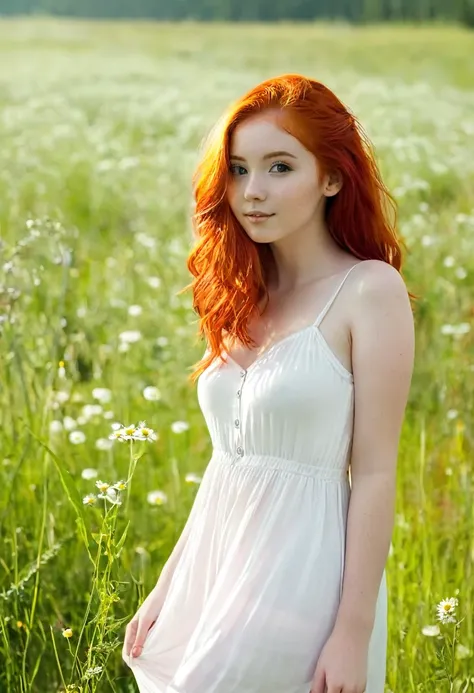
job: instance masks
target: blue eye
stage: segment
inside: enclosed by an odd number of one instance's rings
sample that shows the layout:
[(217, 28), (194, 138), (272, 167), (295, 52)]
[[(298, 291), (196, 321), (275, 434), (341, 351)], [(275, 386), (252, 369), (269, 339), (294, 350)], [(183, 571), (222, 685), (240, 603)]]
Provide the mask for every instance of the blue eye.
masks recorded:
[[(288, 165), (282, 162), (276, 162), (272, 165), (271, 169), (272, 167), (276, 166), (284, 167), (284, 170), (280, 170), (276, 172), (280, 173), (285, 173), (292, 170)], [(229, 169), (231, 174), (239, 175), (243, 175), (237, 172), (233, 170), (235, 169), (240, 169), (240, 170), (245, 172), (246, 170), (243, 166), (235, 164), (231, 165)]]
[(272, 166), (273, 169), (273, 166), (280, 166), (285, 167), (286, 170), (282, 171), (278, 171), (281, 173), (285, 173), (286, 171), (290, 171), (291, 169), (288, 165), (282, 162), (275, 162)]

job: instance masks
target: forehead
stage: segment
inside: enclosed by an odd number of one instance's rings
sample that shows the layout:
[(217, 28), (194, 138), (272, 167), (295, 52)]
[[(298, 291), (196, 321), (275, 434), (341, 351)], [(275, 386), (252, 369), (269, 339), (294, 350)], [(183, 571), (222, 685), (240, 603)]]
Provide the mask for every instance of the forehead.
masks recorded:
[(293, 136), (283, 129), (279, 122), (277, 114), (273, 113), (255, 114), (239, 124), (231, 135), (230, 142), (230, 156), (234, 155), (245, 156), (246, 153), (256, 156), (262, 156), (267, 152), (276, 148), (281, 149), (285, 149), (291, 153), (298, 154), (304, 149), (299, 141)]

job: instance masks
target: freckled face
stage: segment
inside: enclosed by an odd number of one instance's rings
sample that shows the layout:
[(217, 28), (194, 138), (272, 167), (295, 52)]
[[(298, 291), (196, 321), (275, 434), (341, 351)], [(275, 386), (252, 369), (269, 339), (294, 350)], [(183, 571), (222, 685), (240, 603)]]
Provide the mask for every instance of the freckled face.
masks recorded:
[[(324, 180), (320, 184), (318, 178), (319, 170), (316, 158), (294, 137), (277, 126), (275, 114), (263, 113), (251, 117), (238, 125), (231, 138), (230, 147), (230, 180), (228, 188), (228, 200), (234, 214), (250, 238), (256, 242), (266, 243), (273, 242), (301, 230), (311, 228), (323, 214), (325, 199), (323, 192)], [(245, 216), (253, 210), (272, 216), (258, 219)]]

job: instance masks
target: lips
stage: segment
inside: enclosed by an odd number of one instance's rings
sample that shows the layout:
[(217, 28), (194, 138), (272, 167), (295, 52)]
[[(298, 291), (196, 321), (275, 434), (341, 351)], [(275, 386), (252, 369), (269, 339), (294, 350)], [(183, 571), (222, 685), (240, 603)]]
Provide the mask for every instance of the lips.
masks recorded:
[(245, 214), (245, 216), (250, 217), (269, 217), (274, 215), (272, 214), (267, 214), (259, 212), (253, 212)]

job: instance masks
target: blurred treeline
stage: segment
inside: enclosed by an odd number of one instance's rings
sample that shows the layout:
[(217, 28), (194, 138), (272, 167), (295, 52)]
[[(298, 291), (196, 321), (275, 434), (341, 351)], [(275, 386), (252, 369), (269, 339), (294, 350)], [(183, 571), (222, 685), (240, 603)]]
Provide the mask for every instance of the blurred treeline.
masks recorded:
[(336, 19), (359, 23), (387, 21), (459, 21), (474, 27), (474, 0), (79, 0), (0, 0), (0, 15), (11, 15), (40, 13), (93, 18), (150, 18), (160, 20), (202, 20), (259, 21)]

